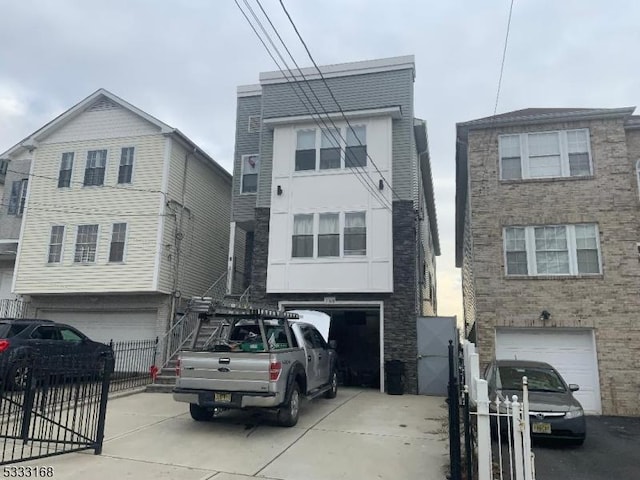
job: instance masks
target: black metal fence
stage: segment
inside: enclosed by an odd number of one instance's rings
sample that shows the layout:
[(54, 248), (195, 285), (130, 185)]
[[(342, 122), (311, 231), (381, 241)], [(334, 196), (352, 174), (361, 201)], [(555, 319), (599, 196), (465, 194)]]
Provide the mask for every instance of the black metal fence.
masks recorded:
[(114, 355), (115, 365), (109, 389), (110, 393), (126, 390), (147, 385), (153, 382), (154, 377), (157, 372), (155, 365), (158, 345), (158, 338), (151, 340), (139, 340), (110, 342)]
[[(465, 371), (461, 348), (449, 340), (449, 359), (448, 404), (449, 422), (450, 480), (474, 480), (474, 431), (471, 420), (471, 410), (468, 391), (465, 387)], [(461, 435), (461, 425), (464, 433), (464, 440)]]
[(53, 351), (27, 355), (3, 355), (0, 359), (0, 465), (51, 456), (74, 451), (93, 449), (97, 455), (101, 453), (104, 434), (107, 400), (114, 358), (106, 353), (74, 355), (57, 354)]

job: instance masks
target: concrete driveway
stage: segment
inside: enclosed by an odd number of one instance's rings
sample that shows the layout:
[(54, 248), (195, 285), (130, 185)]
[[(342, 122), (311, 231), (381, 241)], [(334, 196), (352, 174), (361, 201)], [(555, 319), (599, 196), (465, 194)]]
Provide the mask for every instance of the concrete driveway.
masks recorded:
[(637, 456), (640, 449), (640, 418), (610, 417), (588, 416), (587, 421), (587, 437), (583, 446), (579, 447), (568, 447), (556, 442), (547, 441), (534, 443), (534, 448), (537, 478), (547, 480), (585, 480), (636, 479), (640, 478), (640, 461)]
[(145, 393), (110, 400), (107, 413), (106, 438), (101, 457), (87, 452), (70, 454), (33, 461), (27, 464), (55, 467), (55, 479), (102, 479), (125, 478), (148, 479), (199, 479), (238, 480), (253, 477), (288, 480), (355, 479), (399, 479), (442, 480), (448, 462), (447, 413), (443, 398), (406, 395), (392, 396), (369, 390), (341, 389), (336, 400), (319, 399), (303, 404), (298, 425), (292, 428), (283, 428), (275, 425), (272, 415), (253, 415), (243, 412), (227, 412), (210, 422), (195, 422), (189, 417), (187, 405), (175, 403), (170, 395)]

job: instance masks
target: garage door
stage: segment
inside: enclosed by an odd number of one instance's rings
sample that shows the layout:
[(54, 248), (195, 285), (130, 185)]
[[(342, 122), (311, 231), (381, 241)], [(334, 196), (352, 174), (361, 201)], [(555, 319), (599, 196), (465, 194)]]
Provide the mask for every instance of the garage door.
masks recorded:
[(62, 322), (77, 328), (93, 340), (102, 342), (130, 340), (141, 340), (152, 339), (156, 337), (156, 328), (157, 310), (143, 310), (112, 312), (78, 311), (52, 310), (45, 310), (38, 313), (38, 317)]
[(496, 335), (496, 359), (536, 360), (551, 363), (561, 374), (567, 383), (574, 383), (580, 385), (580, 390), (574, 394), (588, 413), (601, 413), (600, 395), (597, 365), (597, 359), (594, 345), (593, 332), (589, 330), (578, 330), (574, 331), (541, 329), (537, 330), (515, 329), (499, 329)]

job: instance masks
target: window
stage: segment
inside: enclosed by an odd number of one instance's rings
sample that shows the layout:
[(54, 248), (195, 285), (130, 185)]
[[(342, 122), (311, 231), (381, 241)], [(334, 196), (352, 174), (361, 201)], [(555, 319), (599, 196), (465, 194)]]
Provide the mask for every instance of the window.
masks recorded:
[(65, 341), (80, 343), (84, 338), (76, 331), (68, 327), (59, 327), (59, 332), (62, 340)]
[(318, 253), (318, 257), (336, 257), (340, 256), (339, 245), (340, 236), (339, 227), (339, 214), (328, 213), (319, 215)]
[(508, 227), (504, 229), (505, 265), (507, 275), (568, 275), (601, 274), (597, 225), (593, 224), (579, 224), (577, 225), (560, 225), (521, 227)]
[(49, 247), (48, 258), (48, 263), (60, 263), (62, 259), (62, 251), (65, 226), (52, 226), (51, 230)]
[(76, 245), (75, 249), (74, 262), (79, 263), (91, 263), (95, 262), (97, 246), (98, 225), (79, 225), (77, 231)]
[(0, 175), (5, 175), (7, 171), (8, 167), (9, 161), (4, 159), (0, 159)]
[(60, 167), (58, 183), (58, 188), (63, 188), (70, 187), (73, 166), (74, 156), (74, 152), (67, 152), (62, 154), (62, 157)]
[(124, 259), (124, 250), (125, 246), (127, 223), (117, 223), (112, 225), (112, 232), (109, 258), (109, 262), (122, 262)]
[(366, 221), (365, 212), (354, 212), (345, 214), (344, 237), (344, 255), (366, 255)]
[(121, 149), (121, 156), (118, 175), (118, 184), (131, 183), (132, 179), (132, 175), (134, 159), (134, 147), (127, 147)]
[(98, 186), (104, 184), (105, 168), (106, 166), (107, 150), (96, 150), (87, 152), (87, 159), (85, 171), (84, 182), (84, 186)]
[(259, 165), (259, 155), (244, 155), (242, 158), (242, 162), (241, 193), (253, 193), (257, 192)]
[(305, 214), (303, 215), (294, 215), (294, 227), (292, 240), (292, 257), (314, 257), (313, 246), (314, 235), (313, 222), (313, 214)]
[(297, 142), (295, 158), (295, 171), (310, 170), (315, 170), (316, 166), (316, 130), (299, 130), (297, 133)]
[(346, 136), (345, 165), (347, 168), (356, 167), (365, 167), (367, 163), (366, 132), (366, 128), (363, 126), (354, 126), (352, 127), (347, 127)]
[(320, 169), (333, 169), (340, 168), (341, 163), (340, 133), (339, 129), (335, 129), (323, 129), (321, 132), (320, 159)]
[(509, 135), (500, 135), (499, 143), (501, 180), (511, 180), (535, 178), (548, 178), (589, 176), (592, 172), (588, 129), (559, 131)]
[(12, 184), (8, 207), (8, 214), (11, 215), (21, 216), (24, 212), (25, 207), (28, 183), (28, 179), (23, 179), (21, 180), (13, 181)]

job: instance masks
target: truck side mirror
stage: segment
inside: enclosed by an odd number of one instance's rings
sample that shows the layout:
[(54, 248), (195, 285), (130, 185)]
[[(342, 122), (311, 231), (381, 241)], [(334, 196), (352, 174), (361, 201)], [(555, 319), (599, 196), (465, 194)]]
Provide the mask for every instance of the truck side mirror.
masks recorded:
[(335, 350), (337, 348), (337, 344), (336, 340), (330, 340), (329, 342), (329, 346), (330, 348)]

